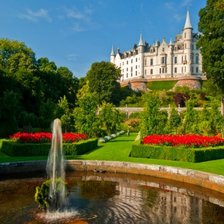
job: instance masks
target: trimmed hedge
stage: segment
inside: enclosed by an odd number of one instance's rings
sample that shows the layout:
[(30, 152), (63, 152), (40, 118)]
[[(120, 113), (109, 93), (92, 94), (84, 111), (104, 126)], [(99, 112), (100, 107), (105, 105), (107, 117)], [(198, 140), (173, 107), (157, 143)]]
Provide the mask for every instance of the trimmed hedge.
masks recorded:
[[(10, 156), (47, 156), (51, 147), (51, 143), (16, 143), (15, 141), (11, 141), (7, 140), (7, 141), (3, 140), (2, 143), (1, 151), (6, 154)], [(87, 139), (89, 140), (85, 140), (73, 143), (63, 143), (63, 150), (65, 155), (80, 155), (92, 150), (96, 148), (98, 143), (98, 139)]]
[(196, 162), (200, 162), (212, 160), (220, 159), (224, 158), (224, 146), (207, 147), (199, 148), (174, 147), (170, 146), (155, 145), (151, 145), (133, 144), (132, 149), (129, 156), (132, 157), (146, 158), (157, 159), (161, 159), (179, 161)]

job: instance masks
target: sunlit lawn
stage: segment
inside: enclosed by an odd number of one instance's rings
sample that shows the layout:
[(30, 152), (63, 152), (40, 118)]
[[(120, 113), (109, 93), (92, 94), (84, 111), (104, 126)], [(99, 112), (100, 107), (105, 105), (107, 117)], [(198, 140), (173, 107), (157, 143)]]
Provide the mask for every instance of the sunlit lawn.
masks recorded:
[[(97, 149), (88, 153), (84, 155), (78, 156), (70, 156), (66, 158), (69, 159), (95, 160), (121, 161), (130, 162), (149, 164), (154, 164), (170, 166), (178, 167), (187, 168), (204, 171), (219, 174), (224, 175), (224, 159), (208, 161), (199, 163), (194, 163), (174, 161), (162, 160), (151, 159), (141, 158), (135, 158), (129, 157), (130, 149), (131, 151), (131, 146), (136, 136), (136, 133), (131, 133), (130, 137), (126, 135), (120, 136), (106, 143), (100, 143)], [(47, 157), (10, 157), (0, 152), (0, 162), (22, 161), (29, 160), (45, 160)]]

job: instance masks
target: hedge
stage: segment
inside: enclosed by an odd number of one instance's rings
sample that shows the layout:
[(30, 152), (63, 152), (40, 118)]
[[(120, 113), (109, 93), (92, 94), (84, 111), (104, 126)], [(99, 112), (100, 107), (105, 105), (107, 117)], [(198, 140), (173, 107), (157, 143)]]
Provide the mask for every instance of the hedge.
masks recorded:
[[(47, 156), (51, 147), (51, 143), (18, 143), (14, 141), (8, 141), (3, 140), (2, 143), (1, 151), (6, 154), (10, 156)], [(73, 143), (63, 143), (63, 150), (65, 155), (80, 155), (92, 150), (96, 148), (98, 143), (98, 139), (87, 139), (89, 140), (85, 140)]]
[(200, 162), (212, 160), (220, 159), (224, 158), (224, 146), (207, 147), (199, 148), (174, 147), (170, 146), (158, 145), (152, 145), (132, 144), (132, 149), (129, 156), (132, 157), (146, 158), (157, 159), (161, 159), (179, 161), (196, 162)]

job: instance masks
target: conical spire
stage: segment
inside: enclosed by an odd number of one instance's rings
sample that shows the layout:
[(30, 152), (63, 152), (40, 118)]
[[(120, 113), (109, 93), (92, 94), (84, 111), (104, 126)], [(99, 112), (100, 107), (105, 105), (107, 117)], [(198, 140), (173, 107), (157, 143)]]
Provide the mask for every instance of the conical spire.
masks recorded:
[(111, 56), (115, 56), (114, 49), (114, 47), (112, 45)]
[(190, 28), (191, 30), (192, 28), (192, 27), (190, 19), (190, 14), (188, 9), (186, 16), (186, 21), (185, 22), (184, 29)]
[(142, 33), (140, 33), (139, 45), (138, 43), (139, 46), (143, 46), (144, 45), (142, 35)]

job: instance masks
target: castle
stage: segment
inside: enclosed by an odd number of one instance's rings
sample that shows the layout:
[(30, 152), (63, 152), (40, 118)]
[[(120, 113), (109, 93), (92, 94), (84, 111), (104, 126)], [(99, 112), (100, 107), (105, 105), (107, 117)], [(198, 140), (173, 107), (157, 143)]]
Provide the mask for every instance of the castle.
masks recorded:
[(158, 41), (151, 45), (144, 41), (141, 34), (140, 35), (139, 43), (134, 45), (132, 49), (123, 53), (118, 49), (116, 53), (115, 52), (113, 46), (110, 57), (110, 62), (116, 65), (121, 71), (121, 76), (120, 81), (121, 85), (130, 85), (134, 89), (144, 89), (146, 82), (158, 80), (178, 80), (177, 85), (186, 85), (193, 88), (197, 88), (200, 84), (199, 80), (205, 78), (202, 72), (202, 58), (199, 50), (196, 45), (196, 43), (199, 37), (197, 33), (193, 33), (193, 29), (191, 23), (189, 11), (187, 11), (185, 24), (182, 33), (176, 36), (174, 42), (170, 41), (168, 44), (164, 38), (161, 43)]

